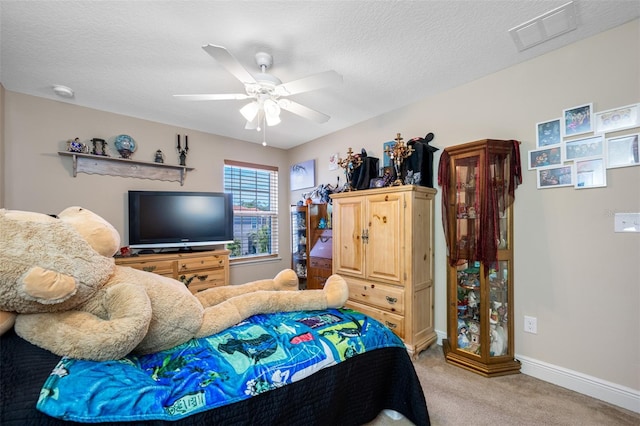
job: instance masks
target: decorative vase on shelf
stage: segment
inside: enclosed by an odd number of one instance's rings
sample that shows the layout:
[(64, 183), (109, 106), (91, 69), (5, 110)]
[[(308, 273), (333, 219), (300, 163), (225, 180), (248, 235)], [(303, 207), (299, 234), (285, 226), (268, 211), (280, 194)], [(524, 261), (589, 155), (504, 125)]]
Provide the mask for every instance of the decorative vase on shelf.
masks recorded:
[(115, 138), (114, 145), (116, 149), (119, 153), (121, 157), (125, 159), (129, 159), (137, 147), (135, 142), (133, 138), (128, 135), (120, 135)]

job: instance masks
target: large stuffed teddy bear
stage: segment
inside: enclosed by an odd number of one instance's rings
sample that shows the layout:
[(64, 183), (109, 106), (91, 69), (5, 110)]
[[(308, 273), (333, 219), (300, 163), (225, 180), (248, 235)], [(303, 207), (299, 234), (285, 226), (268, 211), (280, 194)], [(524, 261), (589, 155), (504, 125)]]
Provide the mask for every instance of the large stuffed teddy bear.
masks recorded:
[(212, 288), (193, 295), (180, 281), (151, 273), (116, 265), (112, 256), (119, 249), (120, 239), (116, 229), (100, 216), (84, 208), (70, 206), (56, 217), (39, 213), (0, 209), (0, 312), (0, 334), (13, 325), (18, 335), (30, 342), (61, 356), (97, 360), (119, 359), (131, 352), (141, 354), (165, 350), (194, 338), (215, 334), (257, 313), (334, 308), (343, 306), (348, 296), (347, 284), (339, 275), (330, 276), (323, 290), (298, 291), (298, 280), (294, 271), (286, 269), (273, 278), (244, 284)]

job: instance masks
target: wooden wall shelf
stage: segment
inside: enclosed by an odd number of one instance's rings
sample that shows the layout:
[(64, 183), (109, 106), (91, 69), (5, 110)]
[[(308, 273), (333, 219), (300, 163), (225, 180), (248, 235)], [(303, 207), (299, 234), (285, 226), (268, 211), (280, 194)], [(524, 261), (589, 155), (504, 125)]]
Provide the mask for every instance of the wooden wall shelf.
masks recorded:
[(58, 151), (59, 155), (72, 157), (73, 161), (73, 176), (76, 177), (78, 173), (96, 174), (137, 178), (167, 181), (177, 181), (182, 187), (187, 172), (195, 169), (184, 166), (163, 164), (165, 163), (144, 162), (127, 159), (63, 151)]

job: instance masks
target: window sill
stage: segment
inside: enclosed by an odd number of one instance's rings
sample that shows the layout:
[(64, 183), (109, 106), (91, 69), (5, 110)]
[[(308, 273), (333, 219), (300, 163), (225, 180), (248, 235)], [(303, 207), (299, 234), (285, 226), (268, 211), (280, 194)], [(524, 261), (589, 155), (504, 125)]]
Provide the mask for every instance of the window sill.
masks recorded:
[(241, 258), (230, 259), (229, 263), (231, 267), (238, 265), (244, 265), (256, 263), (275, 262), (279, 262), (283, 260), (280, 255), (271, 255), (269, 256), (243, 257)]

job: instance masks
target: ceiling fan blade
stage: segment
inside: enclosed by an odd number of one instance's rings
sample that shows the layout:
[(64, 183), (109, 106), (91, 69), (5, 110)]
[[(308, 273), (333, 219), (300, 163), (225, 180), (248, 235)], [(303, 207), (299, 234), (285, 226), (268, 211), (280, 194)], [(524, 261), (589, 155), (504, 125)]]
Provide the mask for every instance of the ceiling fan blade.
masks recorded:
[(201, 101), (214, 100), (242, 100), (252, 98), (252, 97), (246, 94), (185, 94), (181, 95), (172, 95), (176, 98), (187, 100)]
[(278, 99), (278, 105), (283, 109), (300, 116), (309, 119), (318, 123), (323, 123), (327, 122), (330, 118), (330, 116), (302, 105), (296, 102), (292, 101), (288, 99)]
[(299, 93), (311, 91), (334, 85), (342, 84), (343, 79), (342, 75), (338, 74), (336, 71), (330, 70), (313, 75), (276, 86), (275, 93), (281, 96), (287, 96)]
[(256, 83), (255, 79), (240, 63), (225, 47), (209, 44), (202, 47), (207, 53), (219, 62), (223, 67), (244, 84), (251, 83)]

